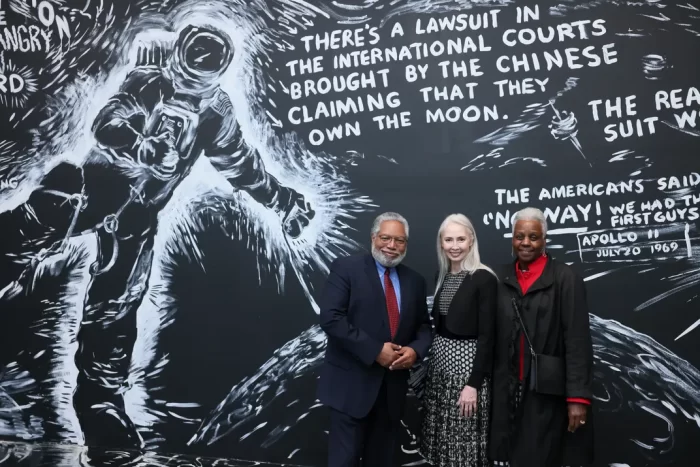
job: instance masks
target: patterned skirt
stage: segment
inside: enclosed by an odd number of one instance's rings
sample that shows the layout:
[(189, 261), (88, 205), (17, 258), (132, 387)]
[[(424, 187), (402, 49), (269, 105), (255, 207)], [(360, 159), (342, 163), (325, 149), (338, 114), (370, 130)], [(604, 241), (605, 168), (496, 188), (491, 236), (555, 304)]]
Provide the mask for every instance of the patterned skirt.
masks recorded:
[(477, 412), (470, 417), (463, 417), (459, 413), (458, 399), (471, 373), (476, 351), (476, 340), (454, 340), (437, 335), (432, 345), (423, 404), (423, 416), (419, 452), (433, 467), (486, 467), (490, 465), (487, 457), (490, 403), (491, 399), (488, 378), (477, 391)]

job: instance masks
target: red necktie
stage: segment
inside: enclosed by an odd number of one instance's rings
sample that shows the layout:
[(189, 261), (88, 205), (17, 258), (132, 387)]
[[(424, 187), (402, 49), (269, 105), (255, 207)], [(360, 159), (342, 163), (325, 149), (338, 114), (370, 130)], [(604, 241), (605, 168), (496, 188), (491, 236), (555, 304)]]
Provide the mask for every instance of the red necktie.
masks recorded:
[(399, 323), (399, 309), (394, 287), (389, 274), (389, 270), (387, 267), (384, 274), (384, 280), (386, 301), (389, 320), (391, 335), (394, 339)]

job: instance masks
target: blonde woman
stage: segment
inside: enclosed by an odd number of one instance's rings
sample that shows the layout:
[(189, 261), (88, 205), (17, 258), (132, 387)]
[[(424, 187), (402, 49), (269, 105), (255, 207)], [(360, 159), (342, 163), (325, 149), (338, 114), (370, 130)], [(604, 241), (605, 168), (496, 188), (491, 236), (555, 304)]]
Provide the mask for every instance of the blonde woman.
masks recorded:
[(489, 377), (491, 371), (494, 336), (497, 289), (497, 279), (493, 271), (481, 263), (476, 234), (470, 219), (461, 214), (452, 214), (442, 222), (437, 237), (437, 247), (439, 270), (432, 313), (436, 333), (431, 350), (423, 407), (420, 453), (432, 466), (486, 467), (489, 463), (487, 458), (490, 402)]

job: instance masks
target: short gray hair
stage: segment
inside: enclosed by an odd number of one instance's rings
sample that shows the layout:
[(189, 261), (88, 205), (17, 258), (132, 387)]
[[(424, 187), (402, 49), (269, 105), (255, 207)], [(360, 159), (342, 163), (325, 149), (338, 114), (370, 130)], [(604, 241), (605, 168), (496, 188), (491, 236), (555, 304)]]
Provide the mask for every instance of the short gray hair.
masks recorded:
[(514, 233), (515, 226), (518, 221), (538, 221), (541, 225), (543, 234), (546, 238), (547, 232), (547, 222), (544, 213), (540, 210), (536, 208), (532, 207), (527, 207), (515, 213), (513, 217), (512, 224), (512, 229)]
[(375, 235), (379, 232), (380, 228), (382, 222), (389, 221), (397, 221), (402, 223), (405, 229), (406, 235), (407, 240), (409, 236), (409, 226), (407, 221), (404, 217), (397, 213), (393, 212), (385, 212), (376, 217), (372, 225), (371, 231), (371, 235)]

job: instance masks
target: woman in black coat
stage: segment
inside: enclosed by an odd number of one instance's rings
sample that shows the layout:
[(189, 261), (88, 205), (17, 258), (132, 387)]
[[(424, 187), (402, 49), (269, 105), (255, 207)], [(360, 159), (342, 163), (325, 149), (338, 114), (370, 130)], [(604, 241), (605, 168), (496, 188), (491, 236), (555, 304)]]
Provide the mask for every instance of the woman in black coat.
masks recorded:
[(593, 461), (592, 393), (593, 357), (586, 292), (583, 280), (568, 266), (555, 260), (545, 252), (546, 222), (541, 210), (527, 208), (515, 214), (512, 243), (513, 251), (518, 258), (500, 274), (495, 345), (490, 443), (489, 452), (496, 465), (508, 465), (512, 467), (576, 467), (588, 465)]

